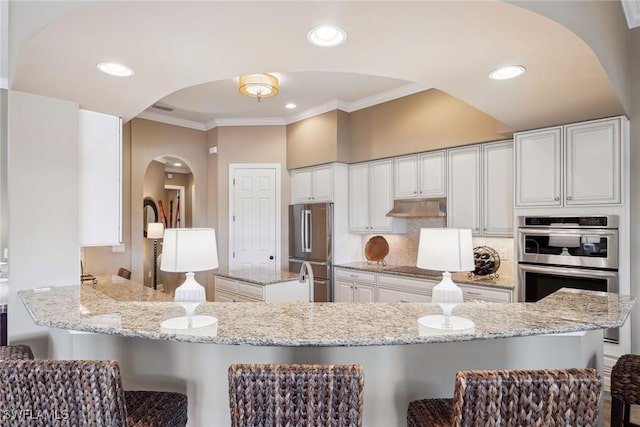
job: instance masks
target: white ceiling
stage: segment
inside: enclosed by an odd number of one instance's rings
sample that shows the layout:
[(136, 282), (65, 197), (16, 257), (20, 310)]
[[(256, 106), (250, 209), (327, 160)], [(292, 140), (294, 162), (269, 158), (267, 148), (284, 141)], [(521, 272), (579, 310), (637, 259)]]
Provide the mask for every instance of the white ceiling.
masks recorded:
[[(517, 130), (625, 113), (601, 64), (587, 44), (562, 25), (515, 5), (496, 1), (451, 2), (447, 1), (406, 2), (392, 1), (281, 1), (168, 1), (110, 1), (62, 2), (50, 1), (31, 5), (27, 2), (11, 3), (14, 28), (21, 32), (14, 42), (10, 88), (78, 102), (82, 107), (122, 116), (126, 121), (138, 115), (206, 130), (216, 125), (288, 123), (310, 115), (337, 108), (351, 111), (421, 90), (434, 87), (463, 100)], [(280, 92), (276, 97), (257, 101), (239, 94), (235, 78), (240, 74), (271, 72), (280, 78)], [(318, 48), (306, 43), (307, 30), (322, 23), (338, 24), (348, 32), (347, 43), (337, 48)], [(94, 64), (107, 59), (124, 62), (136, 70), (134, 77), (120, 79), (100, 74)], [(489, 80), (486, 75), (496, 67), (508, 64), (522, 64), (528, 72), (518, 79), (499, 82)], [(177, 108), (171, 114), (149, 107), (157, 101)], [(292, 111), (283, 109), (286, 102), (295, 102), (299, 107)], [(24, 40), (21, 50), (14, 49)]]

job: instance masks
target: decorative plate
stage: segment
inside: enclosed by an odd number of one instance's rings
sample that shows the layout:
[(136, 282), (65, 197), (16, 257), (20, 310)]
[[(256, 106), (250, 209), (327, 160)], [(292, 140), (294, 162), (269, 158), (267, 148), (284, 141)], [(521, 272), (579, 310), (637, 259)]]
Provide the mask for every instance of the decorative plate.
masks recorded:
[(493, 248), (486, 246), (479, 246), (474, 248), (474, 257), (475, 269), (472, 273), (477, 276), (490, 276), (494, 278), (498, 277), (497, 271), (500, 266), (500, 258), (498, 253)]
[(365, 246), (365, 256), (370, 264), (372, 262), (378, 262), (385, 266), (386, 262), (383, 260), (389, 252), (389, 246), (387, 240), (382, 236), (374, 236), (368, 240)]

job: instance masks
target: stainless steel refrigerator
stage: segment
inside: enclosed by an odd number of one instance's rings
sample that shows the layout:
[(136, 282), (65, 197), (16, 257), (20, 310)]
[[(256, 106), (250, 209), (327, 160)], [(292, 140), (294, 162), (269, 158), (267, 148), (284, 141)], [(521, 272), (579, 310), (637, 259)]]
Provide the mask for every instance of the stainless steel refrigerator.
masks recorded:
[(299, 272), (303, 262), (308, 261), (311, 265), (314, 277), (313, 292), (314, 302), (328, 302), (333, 300), (332, 259), (333, 227), (333, 203), (316, 203), (314, 204), (298, 204), (289, 206), (289, 270), (293, 272)]

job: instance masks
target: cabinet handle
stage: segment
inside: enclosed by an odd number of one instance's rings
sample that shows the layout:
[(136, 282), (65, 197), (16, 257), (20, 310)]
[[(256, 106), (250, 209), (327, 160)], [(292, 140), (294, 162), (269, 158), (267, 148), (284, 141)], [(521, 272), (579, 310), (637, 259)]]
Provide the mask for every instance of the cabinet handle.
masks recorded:
[(469, 295), (477, 296), (481, 296), (483, 294), (479, 292), (467, 291), (466, 293)]
[(357, 278), (358, 276), (359, 275), (351, 274), (350, 277)]
[(571, 198), (573, 197), (569, 196), (565, 199), (569, 201), (573, 199)]
[(557, 195), (554, 199), (555, 201), (559, 201), (560, 199)]

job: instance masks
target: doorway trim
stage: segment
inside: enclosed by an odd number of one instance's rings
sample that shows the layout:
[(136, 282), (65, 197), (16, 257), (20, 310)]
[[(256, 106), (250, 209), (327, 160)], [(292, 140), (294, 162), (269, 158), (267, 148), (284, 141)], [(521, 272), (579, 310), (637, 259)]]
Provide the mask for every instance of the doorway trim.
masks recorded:
[(275, 214), (276, 222), (275, 226), (276, 244), (276, 267), (282, 266), (280, 258), (282, 254), (281, 245), (281, 225), (282, 221), (281, 214), (281, 163), (229, 163), (228, 193), (229, 195), (228, 228), (229, 232), (228, 257), (229, 268), (233, 259), (233, 251), (232, 242), (234, 242), (235, 234), (234, 228), (232, 225), (232, 219), (234, 212), (235, 189), (233, 182), (236, 170), (243, 169), (275, 169)]
[[(180, 201), (179, 210), (181, 221), (181, 222), (186, 221), (185, 202), (185, 188), (184, 186), (174, 185), (169, 185), (168, 184), (164, 185), (164, 190), (178, 190), (180, 194)], [(184, 225), (180, 224), (182, 225), (178, 228), (185, 228)]]

